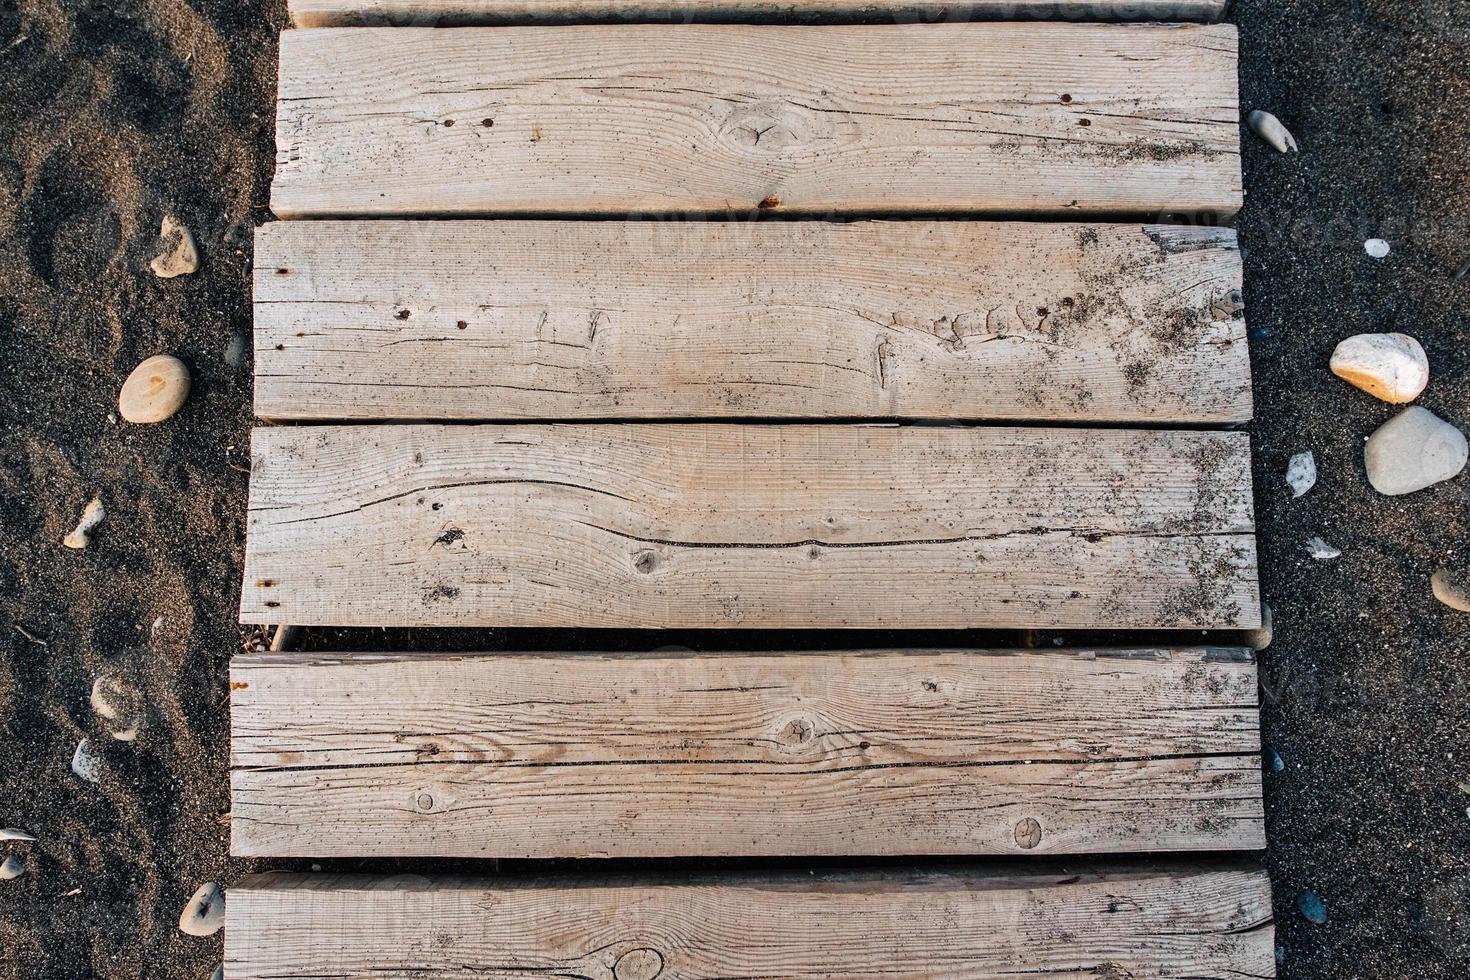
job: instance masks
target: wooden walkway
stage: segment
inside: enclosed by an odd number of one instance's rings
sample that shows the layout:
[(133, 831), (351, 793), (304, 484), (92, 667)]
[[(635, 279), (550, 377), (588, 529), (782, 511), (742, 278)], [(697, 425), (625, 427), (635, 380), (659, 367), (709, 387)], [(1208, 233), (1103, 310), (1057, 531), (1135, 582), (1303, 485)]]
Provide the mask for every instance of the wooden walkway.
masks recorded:
[[(1201, 23), (1049, 23), (1051, 0), (865, 3), (831, 0), (290, 0), (296, 28), (282, 36), (275, 214), (255, 241), (256, 411), (242, 622), (298, 625), (790, 630), (882, 628), (890, 649), (752, 653), (669, 651), (631, 655), (587, 649), (532, 654), (254, 654), (232, 665), (232, 851), (247, 858), (585, 859), (554, 877), (259, 875), (229, 891), (225, 974), (230, 980), (573, 977), (606, 980), (1061, 977), (1144, 980), (1275, 976), (1270, 884), (1247, 858), (1265, 846), (1255, 657), (1232, 632), (1260, 625), (1248, 438), (1233, 429), (1253, 411), (1237, 240), (1220, 222), (1242, 203), (1235, 33), (1219, 0), (1088, 0), (1067, 12), (1094, 20), (1177, 18)], [(1150, 643), (1020, 650), (905, 648), (902, 629), (1152, 630)], [(787, 871), (736, 863), (716, 876), (637, 869), (647, 858), (786, 859)], [(860, 867), (817, 871), (792, 862), (846, 860)]]

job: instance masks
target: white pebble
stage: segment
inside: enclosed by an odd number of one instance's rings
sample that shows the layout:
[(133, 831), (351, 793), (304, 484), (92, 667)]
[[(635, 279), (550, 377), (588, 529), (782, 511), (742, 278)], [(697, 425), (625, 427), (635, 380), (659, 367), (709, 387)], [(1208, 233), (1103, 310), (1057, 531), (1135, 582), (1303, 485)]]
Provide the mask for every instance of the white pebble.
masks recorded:
[(1306, 542), (1306, 549), (1314, 559), (1325, 561), (1335, 559), (1341, 556), (1341, 550), (1329, 545), (1321, 537), (1313, 537)]
[(0, 828), (0, 841), (11, 842), (35, 842), (37, 838), (20, 828), (8, 827), (6, 828)]
[(1400, 333), (1361, 334), (1350, 337), (1339, 343), (1332, 354), (1330, 365), (1333, 374), (1384, 401), (1395, 404), (1410, 403), (1423, 392), (1429, 381), (1429, 363), (1422, 345), (1413, 337)]
[(182, 912), (179, 921), (179, 929), (187, 935), (202, 937), (212, 935), (224, 925), (225, 915), (225, 905), (224, 894), (217, 883), (210, 881), (200, 886), (191, 897)]
[(1298, 145), (1294, 137), (1281, 121), (1273, 113), (1257, 110), (1251, 112), (1247, 118), (1248, 126), (1260, 137), (1280, 153), (1298, 153)]
[(169, 215), (162, 220), (160, 236), (163, 240), (163, 250), (150, 263), (150, 268), (159, 278), (171, 278), (195, 272), (199, 266), (199, 259), (194, 239), (187, 227), (176, 221)]
[(1420, 406), (1409, 406), (1374, 432), (1365, 445), (1364, 457), (1368, 478), (1375, 490), (1384, 495), (1401, 495), (1415, 492), (1453, 478), (1461, 472), (1470, 458), (1470, 448), (1462, 431)]
[(1365, 242), (1365, 250), (1370, 257), (1377, 259), (1385, 259), (1391, 252), (1391, 247), (1389, 243), (1382, 239), (1374, 238)]
[(101, 760), (92, 750), (88, 739), (82, 738), (76, 747), (71, 762), (71, 771), (81, 779), (94, 783), (100, 782)]
[(1317, 472), (1314, 456), (1311, 451), (1305, 451), (1293, 455), (1289, 462), (1286, 473), (1286, 480), (1293, 493), (1293, 498), (1299, 498), (1308, 492), (1315, 484), (1317, 480)]
[(24, 861), (19, 855), (11, 854), (0, 863), (0, 880), (12, 880), (20, 876), (24, 871)]
[(86, 506), (76, 528), (64, 538), (63, 543), (65, 547), (78, 550), (86, 548), (90, 544), (92, 531), (101, 523), (105, 516), (105, 509), (100, 497), (94, 497)]

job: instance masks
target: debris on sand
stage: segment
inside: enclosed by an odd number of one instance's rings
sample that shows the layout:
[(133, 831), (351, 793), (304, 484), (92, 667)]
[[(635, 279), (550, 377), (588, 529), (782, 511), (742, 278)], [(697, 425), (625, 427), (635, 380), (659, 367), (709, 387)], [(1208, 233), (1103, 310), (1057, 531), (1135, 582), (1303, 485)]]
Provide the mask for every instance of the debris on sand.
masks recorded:
[(74, 530), (62, 540), (65, 547), (76, 550), (85, 549), (90, 544), (92, 531), (101, 523), (105, 516), (105, 509), (100, 497), (94, 497), (86, 506), (80, 519)]
[[(1462, 571), (1440, 568), (1431, 576), (1431, 586), (1434, 595), (1442, 604), (1462, 612), (1470, 612), (1470, 576)], [(1470, 794), (1470, 788), (1465, 791)]]
[(1400, 404), (1411, 402), (1423, 392), (1429, 381), (1429, 363), (1422, 345), (1413, 337), (1400, 333), (1356, 334), (1338, 344), (1331, 357), (1330, 366), (1333, 373), (1358, 388), (1386, 402)]
[(1341, 550), (1327, 543), (1321, 537), (1312, 537), (1306, 543), (1306, 549), (1312, 558), (1321, 561), (1333, 560), (1341, 556)]
[(1364, 246), (1367, 254), (1374, 259), (1383, 259), (1388, 257), (1391, 252), (1391, 246), (1386, 240), (1375, 238), (1366, 241)]
[(12, 880), (24, 873), (24, 861), (19, 855), (11, 854), (0, 863), (0, 881)]
[(1463, 470), (1470, 455), (1465, 436), (1461, 431), (1420, 406), (1410, 406), (1373, 433), (1367, 441), (1364, 456), (1369, 481), (1379, 493), (1392, 496), (1412, 493), (1453, 478)]
[(131, 423), (158, 423), (174, 415), (188, 398), (191, 385), (190, 373), (182, 361), (170, 355), (162, 354), (148, 358), (138, 365), (125, 381), (120, 391), (118, 405), (122, 417)]
[(114, 739), (127, 742), (135, 741), (139, 732), (141, 712), (137, 695), (121, 678), (114, 676), (98, 676), (93, 683), (89, 702), (98, 717), (113, 724), (109, 725), (109, 732)]
[(1254, 110), (1247, 116), (1249, 128), (1280, 153), (1298, 153), (1298, 144), (1294, 137), (1285, 126), (1274, 114), (1260, 110)]
[(1286, 473), (1286, 482), (1291, 489), (1294, 498), (1299, 498), (1307, 493), (1315, 484), (1317, 480), (1317, 472), (1314, 456), (1310, 450), (1294, 454), (1289, 461)]
[(179, 929), (187, 935), (202, 937), (212, 935), (223, 926), (225, 917), (225, 905), (224, 894), (217, 882), (203, 883), (192, 895), (180, 916)]
[(170, 216), (165, 216), (161, 226), (162, 250), (150, 263), (150, 268), (159, 278), (172, 278), (182, 275), (194, 273), (199, 268), (199, 259), (194, 239), (188, 228)]
[(1298, 899), (1297, 906), (1300, 912), (1308, 921), (1318, 925), (1325, 924), (1328, 920), (1328, 913), (1326, 904), (1320, 895), (1312, 891), (1308, 891), (1301, 894)]
[(71, 769), (74, 774), (83, 780), (94, 783), (99, 783), (102, 763), (100, 759), (92, 750), (89, 739), (83, 737), (77, 745), (71, 761)]

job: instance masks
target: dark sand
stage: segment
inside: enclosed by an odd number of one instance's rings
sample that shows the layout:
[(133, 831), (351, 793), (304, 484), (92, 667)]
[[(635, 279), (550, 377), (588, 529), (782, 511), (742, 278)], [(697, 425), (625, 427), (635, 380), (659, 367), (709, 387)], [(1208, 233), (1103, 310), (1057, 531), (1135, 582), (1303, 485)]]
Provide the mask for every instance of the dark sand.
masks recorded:
[[(250, 229), (267, 217), (275, 36), (285, 20), (279, 4), (239, 0), (144, 0), (133, 3), (0, 2), (0, 452), (0, 822), (34, 831), (24, 878), (0, 884), (0, 975), (9, 978), (207, 978), (220, 957), (221, 938), (191, 939), (176, 931), (177, 914), (198, 882), (235, 880), (255, 867), (227, 858), (227, 659), (251, 636), (234, 622), (247, 481), (250, 370), (225, 360), (232, 336), (249, 333)], [(1470, 283), (1450, 276), (1470, 255), (1470, 5), (1460, 0), (1242, 0), (1244, 104), (1275, 110), (1303, 141), (1303, 156), (1283, 159), (1247, 137), (1247, 296), (1257, 385), (1257, 477), (1264, 588), (1277, 613), (1277, 642), (1264, 657), (1268, 739), (1287, 767), (1267, 776), (1273, 873), (1286, 978), (1465, 978), (1470, 965), (1470, 797), (1456, 786), (1470, 780), (1470, 616), (1448, 612), (1431, 597), (1427, 578), (1438, 564), (1470, 562), (1469, 477), (1402, 499), (1379, 498), (1363, 479), (1360, 440), (1394, 411), (1331, 377), (1325, 366), (1334, 343), (1355, 331), (1403, 329), (1423, 341), (1436, 374), (1422, 404), (1470, 427)], [(140, 359), (161, 350), (177, 352), (194, 369), (195, 393), (178, 417), (158, 427), (125, 426), (109, 420), (119, 382)], [(549, 646), (568, 638), (536, 635), (307, 631), (309, 648)], [(118, 670), (143, 688), (150, 714), (137, 743), (110, 741), (87, 705), (93, 676)], [(145, 269), (166, 211), (194, 229), (205, 264), (193, 277), (160, 282)], [(100, 491), (110, 512), (90, 550), (70, 553), (58, 545), (90, 497)], [(1307, 498), (1292, 502), (1281, 479), (1288, 456), (1307, 447), (1315, 451), (1322, 480)], [(627, 650), (679, 643), (709, 647), (721, 637), (619, 635), (573, 639)], [(76, 741), (89, 735), (105, 757), (101, 785), (82, 783), (67, 768)], [(1325, 897), (1331, 921), (1311, 926), (1294, 909), (1304, 888)], [(1301, 549), (1314, 534), (1344, 549), (1339, 561), (1316, 564)], [(1368, 260), (1361, 243), (1376, 234), (1395, 245), (1388, 261)], [(841, 637), (842, 643), (903, 643), (894, 635)], [(929, 635), (922, 642), (981, 642), (995, 638)]]

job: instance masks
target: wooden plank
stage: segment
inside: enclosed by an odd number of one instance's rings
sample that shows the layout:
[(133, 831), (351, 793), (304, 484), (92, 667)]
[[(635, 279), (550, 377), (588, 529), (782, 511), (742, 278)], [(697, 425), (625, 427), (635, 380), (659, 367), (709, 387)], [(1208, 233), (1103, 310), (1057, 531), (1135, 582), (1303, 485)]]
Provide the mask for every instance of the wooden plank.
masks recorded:
[(1055, 214), (1233, 212), (1241, 205), (1236, 31), (1232, 26), (997, 24), (772, 27), (733, 25), (608, 25), (593, 27), (316, 29), (284, 32), (281, 43), (274, 211), (281, 217), (400, 215), (704, 213), (899, 214), (962, 212)]
[(292, 23), (298, 27), (369, 26), (438, 26), (569, 21), (632, 21), (717, 22), (769, 18), (831, 18), (883, 21), (918, 19), (1061, 19), (1217, 21), (1223, 17), (1227, 0), (884, 0), (878, 3), (871, 0), (289, 0)]
[(879, 652), (838, 654), (597, 656), (584, 654), (472, 656), (271, 655), (235, 658), (232, 667), (232, 851), (242, 857), (436, 856), (526, 858), (1023, 854), (1264, 849), (1255, 662), (1245, 650)]
[(681, 882), (619, 878), (592, 880), (370, 878), (358, 876), (269, 874), (248, 879), (230, 890), (225, 933), (225, 971), (232, 980), (431, 978), (447, 980), (515, 980), (529, 975), (614, 980), (692, 980), (760, 976), (790, 980), (1012, 980), (1016, 977), (1232, 980), (1275, 977), (1270, 882), (1263, 872), (1229, 865), (1185, 869), (1001, 874), (931, 871), (761, 873)]
[(773, 417), (882, 417), (1224, 423), (1251, 417), (1250, 368), (1240, 301), (1241, 263), (1234, 230), (1169, 226), (956, 222), (828, 222), (333, 221), (271, 223), (256, 232), (256, 414), (275, 419), (391, 419)]
[(1247, 435), (1227, 432), (812, 425), (645, 424), (276, 427), (255, 430), (241, 619), (307, 625), (441, 625), (607, 627), (1075, 627), (1250, 628), (1259, 614)]

